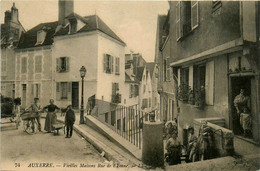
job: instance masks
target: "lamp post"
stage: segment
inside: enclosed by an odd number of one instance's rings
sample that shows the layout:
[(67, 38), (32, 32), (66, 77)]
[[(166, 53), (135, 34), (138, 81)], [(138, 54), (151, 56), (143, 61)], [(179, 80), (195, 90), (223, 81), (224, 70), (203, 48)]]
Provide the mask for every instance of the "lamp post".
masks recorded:
[(83, 65), (80, 70), (80, 75), (82, 79), (82, 89), (81, 98), (81, 102), (80, 117), (80, 124), (84, 124), (84, 79), (86, 72), (87, 72), (85, 67)]

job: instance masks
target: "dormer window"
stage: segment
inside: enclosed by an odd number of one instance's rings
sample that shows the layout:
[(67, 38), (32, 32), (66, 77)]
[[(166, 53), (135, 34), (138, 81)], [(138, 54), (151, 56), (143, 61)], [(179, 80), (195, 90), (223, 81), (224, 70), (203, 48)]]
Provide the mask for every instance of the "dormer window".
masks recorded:
[(76, 33), (77, 31), (77, 20), (75, 19), (70, 19), (72, 20), (68, 20), (70, 21), (69, 28), (69, 33), (72, 34)]
[(43, 44), (46, 37), (46, 32), (47, 31), (41, 30), (37, 32), (37, 41), (35, 45), (39, 45)]

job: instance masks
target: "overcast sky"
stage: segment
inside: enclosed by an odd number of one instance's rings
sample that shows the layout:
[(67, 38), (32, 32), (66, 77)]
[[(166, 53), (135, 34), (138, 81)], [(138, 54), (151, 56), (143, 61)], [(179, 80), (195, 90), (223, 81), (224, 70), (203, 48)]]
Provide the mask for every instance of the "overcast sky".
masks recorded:
[[(154, 61), (155, 43), (155, 39), (157, 24), (157, 18), (158, 14), (166, 14), (169, 7), (167, 1), (141, 1), (136, 2), (132, 1), (100, 1), (74, 0), (74, 11), (78, 14), (82, 16), (92, 15), (96, 13), (127, 45), (126, 52), (127, 52), (131, 49), (135, 52), (142, 53), (143, 57), (149, 62)], [(4, 12), (11, 9), (13, 1), (14, 2), (19, 11), (19, 17), (20, 21), (26, 30), (28, 30), (40, 23), (46, 22), (57, 21), (58, 17), (58, 0), (21, 0), (1, 0), (1, 23), (4, 23)]]

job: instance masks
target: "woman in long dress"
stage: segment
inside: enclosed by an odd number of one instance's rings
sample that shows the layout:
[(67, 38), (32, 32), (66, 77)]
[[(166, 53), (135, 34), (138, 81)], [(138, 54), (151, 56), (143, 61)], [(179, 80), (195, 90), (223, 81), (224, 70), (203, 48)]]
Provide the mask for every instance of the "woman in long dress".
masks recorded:
[(54, 100), (52, 98), (50, 101), (50, 105), (47, 106), (43, 108), (43, 112), (44, 111), (47, 109), (48, 111), (46, 117), (44, 129), (46, 131), (49, 133), (53, 131), (54, 131), (53, 124), (57, 123), (56, 122), (56, 117), (57, 119), (56, 113), (58, 109), (59, 111), (59, 108), (54, 104)]
[(246, 96), (244, 92), (244, 89), (241, 89), (240, 92), (240, 94), (235, 97), (234, 101), (234, 105), (237, 111), (237, 123), (240, 123), (240, 125), (243, 129), (244, 136), (246, 136), (247, 131), (244, 130), (247, 129), (245, 130), (251, 129), (247, 127), (245, 128), (245, 125), (248, 125), (250, 127), (251, 123), (251, 120), (248, 113), (248, 109), (250, 105), (250, 100), (249, 96)]

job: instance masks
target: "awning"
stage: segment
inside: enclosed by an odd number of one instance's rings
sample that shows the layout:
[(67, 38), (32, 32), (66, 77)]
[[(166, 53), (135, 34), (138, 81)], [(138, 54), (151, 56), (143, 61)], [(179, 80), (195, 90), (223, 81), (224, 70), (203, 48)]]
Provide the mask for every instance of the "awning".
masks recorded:
[(203, 60), (217, 56), (227, 53), (236, 52), (234, 51), (242, 50), (243, 48), (243, 42), (242, 38), (240, 38), (235, 40), (234, 40), (218, 46), (208, 50), (202, 52), (198, 54), (187, 57), (171, 63), (170, 66), (177, 67), (175, 66), (179, 66), (185, 64), (197, 62)]

